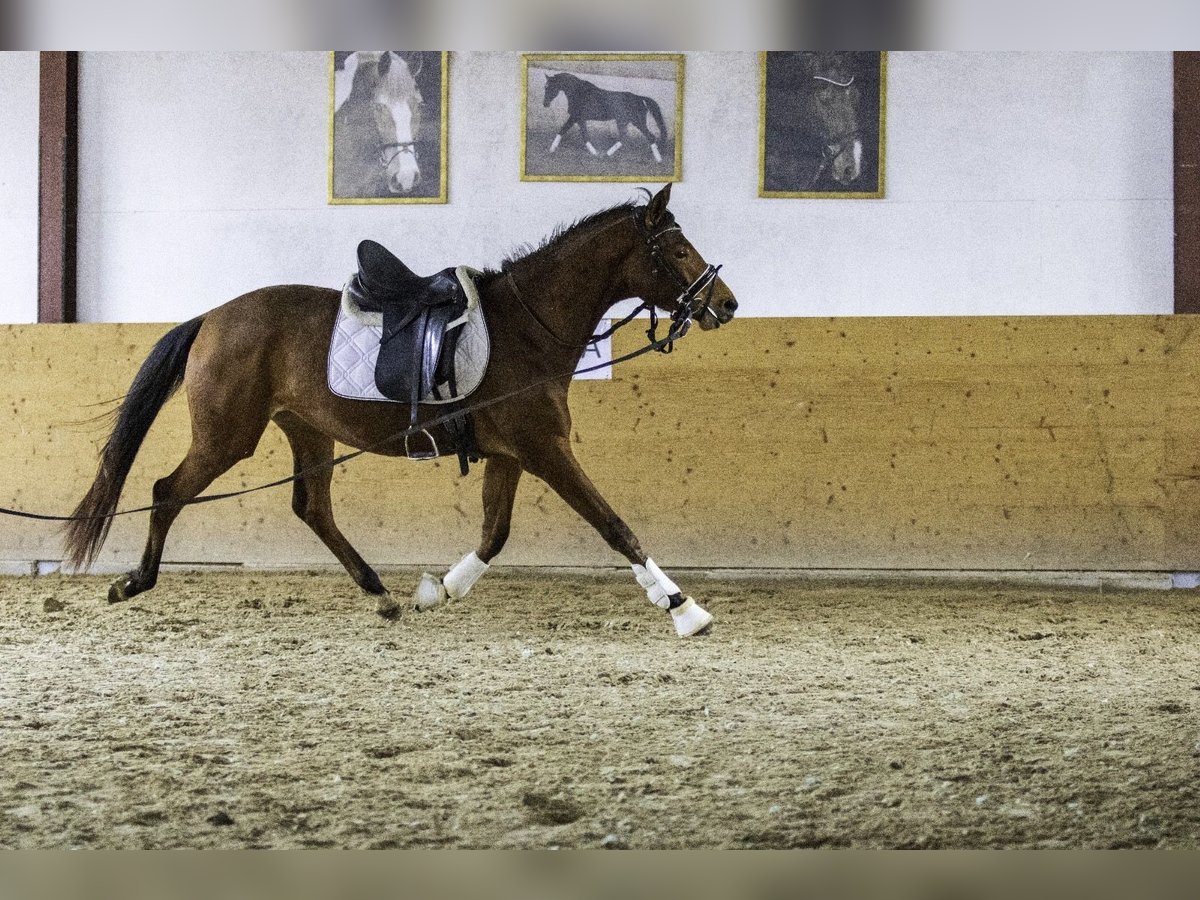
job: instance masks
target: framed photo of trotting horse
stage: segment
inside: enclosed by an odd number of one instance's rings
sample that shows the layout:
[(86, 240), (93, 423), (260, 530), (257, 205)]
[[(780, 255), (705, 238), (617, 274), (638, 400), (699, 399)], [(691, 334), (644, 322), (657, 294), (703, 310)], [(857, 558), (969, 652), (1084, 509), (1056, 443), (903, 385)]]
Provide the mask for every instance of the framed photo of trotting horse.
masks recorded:
[(524, 54), (522, 60), (521, 180), (528, 181), (677, 181), (681, 179), (684, 58), (682, 54)]
[(881, 199), (884, 195), (885, 161), (886, 53), (881, 51), (767, 51), (761, 53), (759, 197)]
[(448, 51), (331, 51), (329, 58), (329, 137), (328, 202), (334, 204), (405, 203), (445, 203), (447, 199)]

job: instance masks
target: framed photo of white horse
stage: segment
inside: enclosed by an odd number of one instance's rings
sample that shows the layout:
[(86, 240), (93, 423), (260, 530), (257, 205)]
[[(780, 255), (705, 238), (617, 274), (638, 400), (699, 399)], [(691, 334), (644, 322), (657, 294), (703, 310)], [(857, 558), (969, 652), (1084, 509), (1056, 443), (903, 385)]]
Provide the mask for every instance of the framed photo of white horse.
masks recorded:
[(332, 204), (404, 203), (443, 203), (447, 202), (448, 52), (444, 51), (331, 51), (329, 58), (329, 136), (328, 201)]
[(760, 148), (759, 195), (763, 197), (868, 199), (884, 197), (885, 184), (886, 53), (881, 51), (767, 51), (760, 53)]
[(525, 54), (522, 58), (521, 179), (525, 181), (672, 182), (681, 179), (684, 58), (682, 54)]

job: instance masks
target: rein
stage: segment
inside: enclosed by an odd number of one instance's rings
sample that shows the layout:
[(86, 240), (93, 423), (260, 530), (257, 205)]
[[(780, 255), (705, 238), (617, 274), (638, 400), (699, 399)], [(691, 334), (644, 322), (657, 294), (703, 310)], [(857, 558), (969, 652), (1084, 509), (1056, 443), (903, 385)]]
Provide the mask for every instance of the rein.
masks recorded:
[[(295, 482), (313, 473), (336, 467), (357, 457), (399, 442), (434, 427), (448, 424), (461, 417), (509, 400), (528, 391), (576, 374), (584, 374), (623, 363), (653, 351), (669, 353), (675, 341), (687, 334), (692, 318), (702, 316), (708, 309), (719, 266), (708, 265), (702, 274), (689, 285), (672, 266), (667, 265), (656, 242), (659, 236), (679, 226), (673, 225), (656, 234), (647, 237), (651, 250), (684, 288), (678, 299), (679, 305), (670, 315), (670, 325), (665, 336), (659, 340), (655, 334), (658, 319), (653, 307), (645, 303), (616, 326), (592, 340), (603, 339), (631, 320), (645, 306), (651, 309), (652, 324), (647, 333), (649, 343), (620, 357), (581, 369), (573, 369), (544, 378), (504, 394), (408, 427), (378, 442), (295, 472), (290, 476), (241, 490), (199, 496), (182, 503), (157, 503), (104, 515), (82, 516), (64, 516), (36, 513), (0, 507), (0, 515), (43, 521), (63, 522), (108, 519), (166, 508), (179, 508), (233, 498)], [(639, 229), (645, 235), (650, 235), (638, 221)], [(705, 294), (702, 304), (698, 302), (702, 290)]]

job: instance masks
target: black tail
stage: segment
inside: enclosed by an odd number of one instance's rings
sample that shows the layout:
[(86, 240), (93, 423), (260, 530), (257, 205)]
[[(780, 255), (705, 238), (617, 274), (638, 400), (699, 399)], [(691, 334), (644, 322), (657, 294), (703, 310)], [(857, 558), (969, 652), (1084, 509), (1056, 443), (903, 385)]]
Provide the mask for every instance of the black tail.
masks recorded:
[(666, 133), (665, 123), (663, 117), (660, 106), (653, 98), (647, 97), (643, 97), (643, 101), (647, 111), (652, 115), (657, 125), (659, 134), (658, 137), (660, 141), (664, 140)]
[(174, 328), (158, 341), (141, 367), (115, 415), (116, 423), (102, 451), (97, 477), (73, 513), (79, 518), (66, 526), (65, 548), (66, 562), (77, 570), (85, 568), (93, 562), (108, 534), (123, 486), (141, 445), (159, 411), (182, 383), (190, 350), (203, 321), (202, 315)]

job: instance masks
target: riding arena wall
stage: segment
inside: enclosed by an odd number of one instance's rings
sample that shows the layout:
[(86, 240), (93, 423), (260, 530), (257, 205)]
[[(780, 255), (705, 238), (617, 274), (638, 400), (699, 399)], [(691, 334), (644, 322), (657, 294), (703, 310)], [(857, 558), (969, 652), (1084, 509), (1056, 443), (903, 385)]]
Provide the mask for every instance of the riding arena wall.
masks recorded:
[[(618, 368), (611, 381), (581, 381), (573, 385), (574, 449), (601, 490), (663, 565), (711, 568), (1181, 571), (1200, 569), (1200, 424), (1200, 341), (1188, 316), (1107, 316), (1099, 317), (750, 319), (684, 338), (673, 355), (646, 355)], [(7, 326), (0, 330), (0, 370), (10, 390), (1, 414), (0, 452), (7, 461), (3, 505), (60, 512), (70, 510), (92, 478), (103, 426), (70, 424), (104, 410), (88, 404), (119, 396), (165, 325)], [(341, 465), (334, 478), (334, 509), (347, 535), (373, 564), (443, 566), (476, 545), (481, 514), (479, 466), (462, 480), (453, 459), (422, 463), (368, 456)], [(330, 554), (291, 512), (287, 487), (185, 510), (169, 536), (167, 562), (298, 566), (331, 564)], [(511, 540), (499, 561), (514, 565), (610, 567), (624, 562), (543, 484), (528, 475), (519, 490)], [(124, 507), (149, 503), (152, 482), (175, 466), (189, 442), (186, 404), (176, 397), (154, 426), (126, 487)], [(12, 572), (61, 557), (55, 525), (0, 518), (0, 557)], [(212, 485), (213, 492), (252, 486), (291, 474), (291, 455), (278, 429), (270, 427), (256, 454)], [(117, 519), (99, 561), (100, 568), (124, 568), (137, 561), (145, 538), (145, 515)], [(632, 350), (641, 335), (621, 333), (613, 351)]]

